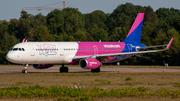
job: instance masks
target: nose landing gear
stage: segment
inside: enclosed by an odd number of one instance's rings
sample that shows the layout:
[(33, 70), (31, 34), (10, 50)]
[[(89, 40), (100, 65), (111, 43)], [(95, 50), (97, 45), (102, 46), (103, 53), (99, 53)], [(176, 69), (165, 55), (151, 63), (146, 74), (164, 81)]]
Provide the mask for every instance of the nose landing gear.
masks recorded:
[(25, 66), (23, 70), (22, 69), (22, 73), (27, 73), (28, 71), (27, 70), (28, 64), (25, 64), (27, 65), (23, 65)]

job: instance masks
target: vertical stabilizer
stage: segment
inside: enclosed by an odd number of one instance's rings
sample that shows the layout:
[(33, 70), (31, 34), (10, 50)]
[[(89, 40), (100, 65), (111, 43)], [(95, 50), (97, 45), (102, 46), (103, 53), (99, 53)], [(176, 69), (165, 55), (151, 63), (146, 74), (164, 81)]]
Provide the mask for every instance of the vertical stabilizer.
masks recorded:
[(23, 44), (26, 40), (26, 39), (25, 37), (22, 42)]
[(138, 14), (129, 32), (126, 38), (123, 42), (128, 43), (140, 43), (142, 28), (144, 16), (144, 13), (138, 13)]

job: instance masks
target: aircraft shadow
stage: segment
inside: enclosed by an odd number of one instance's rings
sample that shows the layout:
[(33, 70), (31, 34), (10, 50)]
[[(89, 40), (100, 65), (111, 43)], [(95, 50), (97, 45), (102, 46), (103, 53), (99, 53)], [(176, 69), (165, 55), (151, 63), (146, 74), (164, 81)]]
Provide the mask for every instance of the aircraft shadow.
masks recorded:
[[(93, 73), (90, 71), (75, 71), (73, 72), (67, 72), (70, 73)], [(58, 73), (62, 74), (64, 73), (56, 72), (30, 72), (32, 71), (28, 72), (28, 74), (31, 73), (31, 74), (36, 73)], [(100, 73), (118, 73), (118, 71), (100, 71)], [(17, 73), (23, 73), (21, 72), (7, 72), (8, 74), (12, 73), (16, 74)], [(4, 73), (3, 72), (3, 74), (4, 74)]]

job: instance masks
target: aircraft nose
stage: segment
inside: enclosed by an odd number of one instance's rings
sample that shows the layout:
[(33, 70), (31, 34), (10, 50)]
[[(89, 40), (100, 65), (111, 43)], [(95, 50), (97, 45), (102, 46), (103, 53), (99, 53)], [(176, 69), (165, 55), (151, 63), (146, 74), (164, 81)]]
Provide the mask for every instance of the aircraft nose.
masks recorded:
[(8, 52), (6, 56), (6, 59), (11, 62), (15, 62), (17, 59), (17, 54), (16, 53)]

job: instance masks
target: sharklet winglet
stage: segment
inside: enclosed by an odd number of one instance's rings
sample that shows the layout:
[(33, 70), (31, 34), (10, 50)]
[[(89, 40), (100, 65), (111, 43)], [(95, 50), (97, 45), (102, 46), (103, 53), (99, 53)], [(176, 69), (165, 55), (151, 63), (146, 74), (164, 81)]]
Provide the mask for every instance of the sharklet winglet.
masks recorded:
[(169, 49), (171, 45), (174, 38), (175, 37), (172, 37), (166, 48), (167, 49)]

